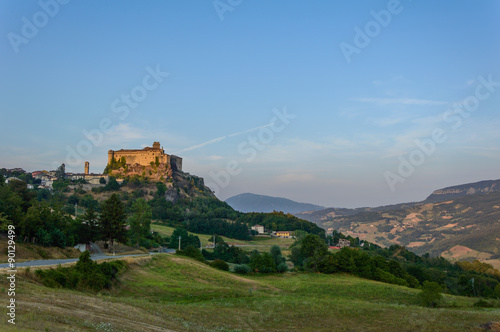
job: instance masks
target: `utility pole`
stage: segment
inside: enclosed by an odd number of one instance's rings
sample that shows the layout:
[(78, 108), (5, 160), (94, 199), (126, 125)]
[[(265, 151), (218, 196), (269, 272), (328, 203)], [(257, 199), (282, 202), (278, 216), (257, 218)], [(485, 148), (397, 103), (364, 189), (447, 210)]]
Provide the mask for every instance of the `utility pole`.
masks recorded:
[(181, 236), (178, 237), (179, 241), (179, 245), (178, 249), (180, 252), (181, 248)]

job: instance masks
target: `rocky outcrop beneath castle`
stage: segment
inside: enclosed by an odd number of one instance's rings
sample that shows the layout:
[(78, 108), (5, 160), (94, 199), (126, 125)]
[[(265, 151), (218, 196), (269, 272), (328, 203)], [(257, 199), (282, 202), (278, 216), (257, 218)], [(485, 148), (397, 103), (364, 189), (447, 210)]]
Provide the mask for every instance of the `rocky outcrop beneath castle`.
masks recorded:
[(137, 177), (142, 180), (146, 180), (154, 182), (164, 182), (172, 178), (173, 172), (170, 164), (165, 164), (151, 165), (145, 166), (138, 164), (134, 164), (132, 165), (126, 165), (117, 169), (111, 170), (108, 171), (110, 176), (113, 176), (117, 178), (124, 178), (128, 177), (132, 178)]

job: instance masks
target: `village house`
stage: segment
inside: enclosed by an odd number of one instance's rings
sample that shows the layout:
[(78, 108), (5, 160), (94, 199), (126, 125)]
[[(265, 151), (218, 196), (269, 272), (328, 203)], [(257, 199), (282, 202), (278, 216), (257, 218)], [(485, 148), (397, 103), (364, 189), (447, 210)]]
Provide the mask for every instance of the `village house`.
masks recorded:
[(264, 226), (260, 225), (255, 225), (251, 227), (251, 229), (256, 231), (260, 234), (261, 234), (265, 233), (265, 229)]
[(350, 241), (346, 239), (339, 239), (338, 245), (336, 245), (340, 248), (346, 247), (350, 247)]
[(285, 238), (293, 238), (293, 232), (291, 231), (273, 231), (272, 234), (272, 236), (280, 237)]

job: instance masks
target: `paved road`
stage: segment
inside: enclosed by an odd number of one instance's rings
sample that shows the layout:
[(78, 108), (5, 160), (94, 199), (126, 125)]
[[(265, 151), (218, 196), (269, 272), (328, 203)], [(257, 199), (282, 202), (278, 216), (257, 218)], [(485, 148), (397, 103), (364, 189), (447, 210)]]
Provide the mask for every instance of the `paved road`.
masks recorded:
[[(16, 267), (29, 267), (40, 266), (55, 265), (76, 262), (79, 258), (71, 258), (69, 259), (58, 259), (38, 260), (28, 261), (24, 262), (16, 263)], [(92, 255), (91, 258), (92, 260), (96, 260), (114, 258), (130, 257), (139, 256), (148, 256), (152, 254), (157, 254), (155, 253), (149, 253), (147, 254), (142, 254), (122, 255), (110, 256), (99, 254), (101, 255)], [(9, 267), (9, 263), (0, 264), (0, 269)], [(176, 252), (172, 248), (166, 253)]]

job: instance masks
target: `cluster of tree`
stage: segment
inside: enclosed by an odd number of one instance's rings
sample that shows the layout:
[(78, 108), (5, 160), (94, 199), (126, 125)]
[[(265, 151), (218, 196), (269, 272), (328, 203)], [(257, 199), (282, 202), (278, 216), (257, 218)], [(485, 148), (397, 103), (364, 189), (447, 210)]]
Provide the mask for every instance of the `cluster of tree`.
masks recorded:
[(273, 231), (293, 231), (300, 230), (305, 231), (308, 233), (315, 234), (325, 239), (325, 230), (313, 223), (296, 217), (290, 214), (286, 214), (282, 212), (275, 212), (269, 213), (242, 213), (236, 221), (250, 225), (262, 225), (267, 229)]
[(225, 219), (236, 220), (239, 214), (226, 203), (215, 198), (206, 198), (202, 197), (192, 198), (184, 198), (177, 201), (175, 205), (171, 202), (164, 199), (163, 195), (165, 189), (160, 185), (154, 199), (149, 202), (153, 211), (153, 218), (166, 222), (175, 223), (182, 223), (186, 220), (194, 219), (196, 218), (204, 220), (219, 219)]
[(41, 180), (33, 178), (31, 173), (25, 171), (21, 169), (17, 169), (9, 170), (3, 168), (1, 169), (0, 170), (0, 183), (4, 183), (5, 179), (9, 177), (15, 177), (22, 181), (26, 182), (28, 184), (36, 185), (41, 183)]
[(455, 295), (489, 297), (489, 298), (500, 297), (500, 272), (488, 264), (479, 262), (462, 262), (452, 263), (442, 257), (431, 257), (428, 253), (420, 256), (398, 245), (394, 245), (388, 248), (380, 248), (372, 253), (388, 258), (391, 258), (396, 260), (423, 285), (425, 281), (433, 281), (438, 283), (445, 291)]
[(210, 252), (204, 249), (202, 250), (202, 254), (205, 259), (210, 260), (215, 260), (217, 259), (232, 263), (239, 264), (246, 264), (250, 262), (250, 259), (247, 253), (242, 249), (234, 246), (230, 246), (219, 236), (215, 236), (215, 246), (213, 252)]
[(186, 220), (185, 224), (188, 230), (195, 233), (210, 234), (219, 234), (228, 237), (236, 239), (245, 240), (250, 240), (251, 238), (249, 231), (248, 226), (239, 222), (230, 222), (220, 219), (204, 219), (200, 217), (190, 219)]
[(250, 262), (249, 266), (252, 271), (260, 273), (270, 273), (277, 272), (282, 273), (288, 271), (288, 265), (286, 264), (286, 260), (282, 255), (280, 247), (274, 244), (271, 248), (269, 253), (267, 252), (261, 253), (255, 250), (252, 253), (250, 257)]
[(331, 235), (327, 236), (327, 238), (326, 242), (330, 245), (336, 245), (338, 244), (340, 239), (345, 239), (350, 241), (350, 247), (358, 248), (362, 248), (365, 250), (378, 250), (383, 248), (378, 245), (364, 240), (360, 240), (358, 236), (355, 238), (349, 235), (345, 235), (335, 230), (333, 230)]
[(154, 199), (148, 202), (151, 206), (153, 218), (160, 220), (172, 226), (181, 226), (192, 232), (204, 234), (215, 234), (243, 240), (250, 239), (250, 233), (247, 225), (237, 222), (231, 222), (227, 220), (236, 220), (239, 214), (235, 211), (226, 203), (214, 198), (206, 198), (180, 199), (174, 205), (171, 201), (166, 201), (163, 196), (165, 189), (160, 185)]
[[(432, 258), (427, 254), (421, 257), (407, 250), (403, 247), (395, 245), (388, 248), (368, 249), (350, 248), (346, 247), (335, 253), (329, 252), (325, 241), (316, 235), (310, 234), (293, 244), (290, 258), (296, 268), (325, 273), (347, 272), (364, 278), (411, 287), (422, 287), (425, 283), (436, 282), (443, 291), (456, 295), (488, 297), (492, 298), (500, 296), (500, 279), (493, 268), (487, 264), (481, 263), (463, 264), (465, 263), (454, 264), (441, 257)], [(463, 269), (461, 265), (466, 266), (469, 270)]]
[(180, 249), (183, 250), (190, 246), (196, 248), (201, 248), (201, 243), (199, 237), (188, 233), (188, 232), (185, 228), (179, 227), (174, 230), (174, 231), (170, 237), (168, 246), (171, 248), (179, 248), (179, 241), (180, 243)]
[(0, 181), (0, 231), (5, 231), (9, 225), (14, 225), (16, 229), (16, 234), (19, 241), (31, 241), (38, 238), (40, 243), (47, 246), (56, 245), (64, 248), (69, 234), (68, 230), (72, 224), (72, 220), (62, 209), (62, 205), (56, 199), (52, 204), (47, 201), (38, 201), (36, 191), (27, 189), (27, 184), (23, 181), (12, 180), (7, 185)]
[[(0, 231), (5, 231), (8, 225), (15, 225), (18, 242), (31, 242), (46, 246), (57, 246), (62, 248), (80, 243), (86, 243), (95, 242), (102, 239), (111, 244), (115, 241), (149, 247), (163, 243), (163, 239), (159, 235), (150, 233), (151, 210), (145, 199), (138, 199), (133, 202), (128, 215), (130, 228), (127, 232), (127, 215), (124, 205), (115, 193), (109, 199), (100, 204), (88, 194), (79, 199), (75, 194), (67, 199), (64, 194), (56, 190), (52, 193), (44, 189), (28, 190), (25, 182), (14, 180), (6, 184), (0, 181)], [(75, 203), (79, 203), (86, 208), (85, 214), (73, 219), (65, 208)], [(70, 212), (75, 212), (73, 207)]]
[(99, 193), (109, 191), (116, 191), (120, 189), (120, 185), (117, 181), (115, 177), (111, 176), (110, 176), (107, 185), (104, 178), (101, 178), (100, 181), (101, 184), (106, 184), (105, 186), (101, 187), (96, 187), (92, 188), (92, 192)]
[(85, 291), (97, 292), (103, 289), (109, 289), (117, 279), (117, 274), (126, 268), (125, 262), (117, 260), (109, 262), (104, 262), (99, 264), (91, 260), (89, 251), (85, 251), (80, 256), (78, 261), (75, 266), (67, 267), (59, 267), (55, 269), (39, 270), (35, 272), (45, 286), (56, 288), (62, 288), (75, 289)]
[(217, 236), (215, 240), (216, 245), (212, 253), (204, 249), (200, 252), (198, 248), (192, 245), (188, 245), (185, 249), (176, 252), (178, 254), (188, 256), (203, 262), (214, 261), (208, 264), (222, 270), (229, 270), (229, 266), (226, 262), (237, 264), (234, 268), (234, 272), (243, 274), (251, 272), (262, 273), (271, 273), (278, 272), (282, 273), (288, 271), (288, 266), (285, 259), (282, 255), (280, 247), (276, 245), (272, 246), (269, 252), (260, 253), (259, 251), (255, 250), (249, 255), (243, 250), (234, 246), (229, 246), (221, 237)]

